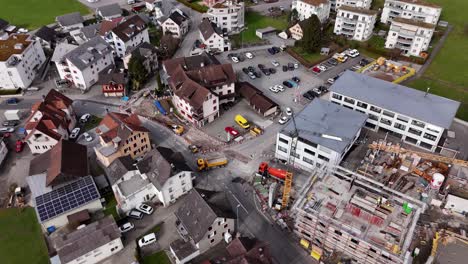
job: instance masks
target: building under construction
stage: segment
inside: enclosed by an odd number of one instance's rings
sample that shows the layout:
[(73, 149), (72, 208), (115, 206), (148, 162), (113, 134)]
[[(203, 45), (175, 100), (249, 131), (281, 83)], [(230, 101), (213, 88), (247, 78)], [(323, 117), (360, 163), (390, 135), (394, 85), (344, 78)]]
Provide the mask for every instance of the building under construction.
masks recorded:
[(347, 256), (354, 263), (409, 263), (411, 259), (409, 248), (419, 216), (425, 209), (426, 205), (418, 200), (391, 189), (376, 181), (338, 166), (325, 173), (323, 177), (304, 188), (301, 196), (295, 202), (293, 209), (296, 216), (294, 231), (299, 237), (301, 245), (308, 250), (313, 258), (319, 260), (332, 253), (339, 252)]

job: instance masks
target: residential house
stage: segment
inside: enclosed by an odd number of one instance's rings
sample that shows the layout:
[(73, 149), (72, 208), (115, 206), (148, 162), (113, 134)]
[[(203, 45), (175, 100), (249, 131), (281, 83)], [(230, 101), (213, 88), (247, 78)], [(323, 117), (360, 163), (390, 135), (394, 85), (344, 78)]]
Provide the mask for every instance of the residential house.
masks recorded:
[(65, 56), (67, 54), (73, 50), (78, 47), (77, 45), (69, 44), (65, 42), (61, 42), (59, 43), (58, 43), (54, 50), (53, 54), (50, 61), (54, 63), (56, 67), (58, 73), (60, 77), (60, 79), (66, 79), (70, 81), (70, 82), (74, 82), (67, 62)]
[(99, 144), (94, 149), (98, 159), (106, 168), (116, 159), (120, 157), (129, 155), (133, 159), (143, 156), (151, 150), (151, 146), (149, 136), (149, 131), (144, 127), (136, 114), (129, 115), (120, 113), (110, 112), (102, 120), (96, 130), (96, 132), (99, 136)]
[(66, 264), (71, 263), (76, 264), (80, 263), (93, 264), (98, 263), (107, 258), (121, 251), (124, 247), (121, 238), (122, 235), (113, 217), (111, 216), (107, 216), (86, 226), (81, 226), (68, 233), (62, 233), (54, 234), (52, 240), (52, 245), (55, 249), (59, 258), (61, 264)]
[(436, 4), (432, 3), (425, 2), (424, 0), (386, 0), (382, 11), (381, 20), (379, 20), (383, 23), (389, 24), (393, 19), (398, 17), (406, 19), (413, 19), (422, 22), (431, 24), (436, 25), (438, 21), (442, 11), (442, 7)]
[(44, 26), (42, 27), (34, 33), (34, 35), (40, 42), (43, 48), (53, 49), (55, 47), (56, 39), (56, 33), (54, 29), (46, 26)]
[(347, 37), (347, 38), (359, 41), (365, 41), (369, 39), (372, 35), (378, 11), (344, 5), (343, 5), (337, 9), (337, 13), (335, 21), (334, 32), (337, 35), (342, 35)]
[(73, 12), (75, 13), (71, 13), (56, 17), (56, 21), (63, 31), (67, 32), (81, 28), (84, 26), (83, 22), (85, 21), (79, 12)]
[(226, 246), (227, 256), (225, 256), (227, 264), (236, 264), (240, 263), (247, 264), (273, 264), (271, 253), (271, 251), (266, 243), (258, 240), (254, 238), (243, 237), (239, 237), (234, 239)]
[(422, 53), (428, 50), (435, 29), (435, 25), (415, 20), (398, 17), (399, 18), (394, 18), (392, 22), (386, 38), (385, 47), (391, 49), (396, 48), (401, 50), (403, 55), (410, 56), (415, 56), (420, 57)]
[(2, 136), (0, 143), (0, 166), (2, 165), (4, 160), (5, 160), (6, 156), (8, 153), (8, 148), (5, 143), (5, 141)]
[(445, 129), (449, 129), (460, 105), (460, 102), (410, 88), (361, 74), (350, 71), (346, 71), (331, 87), (330, 100), (334, 103), (339, 104), (345, 107), (367, 114), (368, 116), (365, 126), (371, 130), (387, 132), (391, 135), (398, 138), (407, 143), (418, 146), (430, 151), (435, 151), (441, 139)]
[(149, 37), (148, 28), (145, 21), (141, 17), (137, 15), (133, 15), (122, 22), (115, 27), (111, 30), (112, 40), (113, 45), (116, 55), (122, 58), (128, 54), (128, 49), (136, 46), (144, 42), (150, 42)]
[(245, 23), (245, 9), (244, 2), (238, 1), (227, 0), (227, 1), (216, 3), (210, 6), (209, 10), (204, 14), (204, 17), (208, 18), (218, 26), (222, 31), (230, 34), (233, 33), (238, 33), (244, 29)]
[(304, 22), (302, 21), (300, 21), (294, 25), (293, 26), (289, 28), (289, 30), (291, 37), (292, 38), (296, 40), (301, 40), (303, 36), (303, 32)]
[[(305, 170), (311, 170), (325, 166), (334, 165), (338, 165), (360, 135), (363, 126), (367, 118), (365, 114), (352, 111), (341, 106), (339, 106), (327, 101), (318, 98), (314, 100), (295, 116), (295, 124), (289, 122), (277, 135), (275, 157), (282, 160), (288, 160), (291, 154), (294, 158), (295, 164)], [(294, 135), (295, 126), (297, 129), (298, 133), (297, 138)]]
[(112, 20), (103, 20), (100, 22), (100, 26), (98, 30), (98, 34), (107, 42), (111, 45), (113, 45), (113, 37), (111, 33), (112, 30), (120, 23), (124, 20), (124, 17), (120, 17)]
[(0, 39), (0, 89), (5, 88), (11, 89), (20, 88), (28, 88), (39, 72), (39, 70), (46, 60), (46, 58), (42, 47), (40, 41), (35, 39), (29, 35), (25, 34), (11, 34), (5, 39)]
[(299, 20), (304, 20), (312, 16), (312, 15), (316, 15), (320, 21), (320, 22), (324, 23), (328, 19), (330, 11), (330, 0), (293, 0), (291, 9), (296, 9), (298, 13)]
[(96, 212), (102, 209), (99, 192), (94, 182), (93, 177), (89, 176), (87, 151), (87, 147), (67, 140), (60, 140), (53, 148), (37, 156), (31, 160), (29, 168), (29, 175), (26, 179), (32, 196), (31, 200), (36, 210), (39, 221), (44, 230), (50, 228), (57, 229), (66, 225), (69, 223), (68, 216), (84, 210), (92, 212)]
[[(211, 123), (215, 118), (219, 116), (219, 108), (221, 104), (234, 101), (235, 97), (235, 84), (237, 78), (231, 64), (220, 64), (204, 65), (204, 55), (199, 55), (188, 58), (179, 58), (163, 61), (163, 69), (169, 77), (167, 82), (173, 93), (172, 101), (177, 110), (187, 121), (191, 122), (197, 126), (202, 126), (207, 123)], [(193, 62), (199, 61), (199, 66), (191, 65), (190, 69), (184, 62), (189, 61)]]
[(122, 10), (119, 4), (115, 3), (113, 4), (112, 4), (101, 6), (96, 9), (96, 15), (100, 17), (101, 19), (106, 20), (110, 20), (121, 17), (122, 15)]
[(26, 121), (25, 128), (27, 136), (24, 139), (33, 154), (43, 153), (47, 151), (57, 144), (62, 138), (67, 139), (70, 131), (76, 126), (76, 116), (72, 106), (73, 101), (52, 88), (42, 101), (35, 103), (32, 107), (30, 115)]
[(146, 8), (148, 11), (152, 11), (156, 9), (154, 8), (161, 8), (162, 6), (162, 0), (144, 0)]
[(217, 192), (198, 189), (193, 189), (183, 198), (185, 202), (179, 208), (175, 213), (177, 229), (181, 238), (170, 244), (170, 250), (178, 264), (186, 263), (195, 257), (205, 252), (223, 241), (229, 242), (232, 238), (232, 233), (234, 233), (235, 215), (232, 210), (231, 206), (225, 192)]
[(211, 7), (216, 4), (222, 2), (224, 2), (224, 0), (203, 0), (204, 5), (210, 7)]
[(99, 78), (99, 83), (101, 84), (102, 88), (102, 93), (103, 93), (105, 97), (122, 97), (126, 95), (125, 87), (127, 83), (124, 72), (116, 71), (115, 71), (111, 69), (107, 72), (104, 72), (100, 73)]
[(239, 88), (237, 90), (241, 97), (243, 97), (254, 110), (264, 117), (271, 116), (279, 110), (279, 105), (272, 100), (261, 91), (257, 88), (248, 82), (242, 82), (238, 83)]
[(207, 50), (213, 52), (220, 52), (229, 51), (231, 48), (231, 44), (228, 39), (224, 37), (221, 29), (214, 23), (207, 19), (203, 19), (203, 20), (199, 26), (199, 31), (201, 42), (205, 45)]
[(74, 31), (70, 32), (70, 34), (78, 45), (81, 45), (95, 37), (100, 35), (99, 31), (101, 27), (101, 23), (97, 23), (89, 25), (88, 25)]
[(128, 50), (128, 54), (123, 58), (125, 69), (128, 69), (128, 65), (132, 57), (139, 58), (148, 73), (152, 73), (157, 72), (159, 67), (158, 63), (157, 50), (153, 45), (147, 42), (143, 42), (137, 46)]
[(177, 38), (181, 38), (188, 32), (189, 28), (189, 17), (179, 9), (176, 9), (172, 10), (170, 15), (166, 18), (161, 18), (160, 23), (162, 28), (163, 34), (171, 34), (175, 37)]
[(104, 41), (101, 37), (97, 36), (76, 48), (73, 49), (64, 56), (59, 70), (59, 74), (62, 79), (66, 79), (73, 83), (75, 87), (85, 91), (87, 90), (98, 81), (99, 72), (100, 73), (114, 67), (114, 63), (113, 50), (109, 44)]
[(348, 6), (357, 8), (370, 9), (372, 2), (372, 0), (334, 0), (331, 6), (332, 10), (337, 10), (339, 7), (344, 6)]

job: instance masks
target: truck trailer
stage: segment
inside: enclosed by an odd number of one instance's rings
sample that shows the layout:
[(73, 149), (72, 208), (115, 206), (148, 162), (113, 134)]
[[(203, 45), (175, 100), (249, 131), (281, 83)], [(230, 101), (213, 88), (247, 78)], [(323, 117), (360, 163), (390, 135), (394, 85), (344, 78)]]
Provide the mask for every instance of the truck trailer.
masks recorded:
[(269, 166), (267, 162), (262, 162), (259, 167), (258, 172), (261, 175), (265, 177), (273, 177), (282, 181), (284, 181), (288, 172), (285, 170), (272, 167)]
[(23, 113), (19, 110), (8, 110), (6, 111), (5, 111), (4, 115), (7, 121), (8, 120), (20, 120), (22, 117)]
[(205, 158), (207, 159), (199, 158), (197, 161), (198, 170), (201, 171), (210, 169), (218, 167), (222, 167), (226, 165), (228, 162), (227, 158), (225, 157), (216, 157), (212, 158)]

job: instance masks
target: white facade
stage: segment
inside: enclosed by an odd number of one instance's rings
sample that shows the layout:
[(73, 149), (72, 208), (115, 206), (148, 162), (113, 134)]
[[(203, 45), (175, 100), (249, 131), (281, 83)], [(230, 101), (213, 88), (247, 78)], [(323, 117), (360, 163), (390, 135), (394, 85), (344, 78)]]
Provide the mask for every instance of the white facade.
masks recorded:
[(398, 19), (393, 20), (385, 42), (385, 47), (391, 49), (396, 48), (401, 49), (404, 55), (413, 56), (421, 56), (421, 52), (428, 50), (434, 31), (435, 27), (430, 24), (425, 23), (421, 22), (417, 22), (413, 20), (409, 20), (397, 18)]
[(67, 262), (62, 262), (62, 264), (93, 264), (98, 263), (103, 260), (115, 254), (120, 251), (124, 248), (121, 238), (119, 237), (93, 250), (93, 251), (79, 257), (71, 261)]
[[(53, 148), (58, 142), (58, 140), (40, 131), (35, 130), (32, 136), (27, 140), (27, 143), (30, 149), (32, 154), (41, 154)], [(61, 129), (57, 130), (53, 130), (59, 133), (63, 133), (62, 136), (66, 139), (68, 138), (68, 134), (65, 130)], [(29, 133), (27, 134), (31, 133), (31, 130), (26, 132)]]
[(203, 103), (202, 109), (200, 112), (196, 112), (190, 104), (190, 103), (175, 94), (172, 98), (173, 102), (177, 109), (179, 113), (181, 113), (184, 118), (198, 126), (203, 126), (204, 124), (213, 122), (215, 118), (219, 116), (219, 98), (211, 93), (209, 93), (205, 99)]
[(245, 7), (243, 2), (234, 3), (233, 1), (226, 1), (223, 3), (219, 3), (212, 6), (207, 12), (205, 16), (213, 22), (216, 23), (219, 28), (228, 33), (235, 33), (239, 32), (244, 28), (245, 22)]
[(372, 0), (335, 0), (335, 3), (334, 8), (332, 6), (332, 10), (333, 9), (335, 9), (335, 10), (344, 5), (354, 7), (368, 9), (370, 9), (372, 2)]
[(81, 70), (78, 68), (68, 59), (66, 61), (72, 74), (71, 73), (72, 78), (71, 79), (75, 85), (77, 87), (85, 90), (89, 88), (97, 82), (99, 74), (102, 70), (108, 66), (113, 64), (114, 60), (111, 52), (107, 54), (107, 55), (95, 62), (95, 66), (91, 69), (92, 65), (89, 66)]
[(131, 36), (129, 40), (125, 41), (121, 39), (113, 32), (111, 32), (111, 35), (114, 48), (115, 52), (118, 57), (123, 58), (126, 54), (127, 56), (127, 50), (131, 47), (135, 47), (144, 42), (150, 42), (149, 37), (148, 29), (146, 27), (144, 30), (135, 35)]
[(8, 153), (8, 149), (3, 139), (0, 142), (0, 165), (2, 164), (5, 158)]
[(369, 39), (372, 35), (377, 16), (377, 12), (360, 8), (348, 7), (347, 5), (342, 7), (338, 8), (335, 22), (334, 31), (335, 35), (343, 35), (348, 38), (353, 39), (359, 41), (365, 41)]
[(34, 40), (28, 35), (19, 35), (13, 34), (6, 39), (0, 40), (0, 51), (2, 54), (0, 57), (0, 88), (6, 88), (10, 89), (19, 88), (28, 88), (38, 73), (39, 69), (46, 60), (40, 41)]
[(176, 201), (180, 197), (184, 195), (188, 192), (193, 188), (192, 181), (192, 172), (186, 171), (182, 171), (170, 177), (164, 184), (160, 190), (156, 189), (156, 193), (158, 198), (160, 202), (162, 202), (165, 207)]
[(303, 36), (303, 31), (301, 25), (298, 23), (295, 24), (295, 25), (288, 29), (291, 35), (291, 39), (292, 38), (296, 40), (301, 40)]
[(83, 210), (87, 210), (91, 213), (95, 213), (103, 209), (101, 202), (99, 199), (97, 199), (93, 201), (75, 209), (59, 215), (58, 216), (45, 221), (41, 223), (41, 225), (44, 231), (49, 227), (53, 226), (57, 228), (63, 227), (64, 226), (68, 224), (68, 220), (67, 216), (78, 212)]
[(188, 23), (185, 22), (180, 25), (179, 25), (172, 20), (171, 19), (167, 19), (161, 24), (162, 28), (164, 34), (170, 33), (175, 37), (180, 38), (185, 35), (188, 31)]
[(222, 52), (231, 50), (231, 44), (227, 38), (226, 40), (223, 36), (216, 33), (212, 34), (208, 39), (204, 39), (203, 35), (200, 31), (200, 39), (207, 47), (210, 50), (216, 51), (217, 50)]
[(330, 11), (330, 2), (327, 0), (310, 1), (308, 0), (293, 0), (291, 9), (296, 9), (298, 13), (299, 20), (305, 20), (313, 15), (317, 15), (318, 19), (323, 23), (328, 19)]
[(412, 1), (406, 0), (386, 0), (384, 6), (381, 17), (381, 23), (389, 23), (395, 18), (399, 17), (407, 19), (413, 19), (427, 23), (435, 25), (438, 21), (441, 14), (442, 9), (440, 6), (433, 4), (424, 2), (423, 0)]
[(400, 138), (407, 143), (414, 145), (419, 146), (431, 151), (435, 151), (438, 143), (443, 133), (444, 129), (442, 127), (418, 120), (408, 116), (383, 108), (380, 106), (370, 104), (357, 99), (345, 96), (335, 92), (331, 92), (330, 98), (331, 102), (335, 103), (354, 110), (367, 114), (368, 116), (365, 126), (370, 129), (375, 131), (380, 130), (387, 131), (392, 135)]

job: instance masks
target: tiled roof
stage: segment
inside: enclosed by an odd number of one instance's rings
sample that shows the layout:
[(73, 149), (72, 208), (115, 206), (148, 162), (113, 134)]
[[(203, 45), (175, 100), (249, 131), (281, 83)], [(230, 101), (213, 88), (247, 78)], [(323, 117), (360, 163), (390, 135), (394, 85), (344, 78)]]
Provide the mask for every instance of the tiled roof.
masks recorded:
[(170, 76), (173, 71), (180, 65), (185, 70), (193, 70), (210, 65), (219, 64), (221, 63), (212, 55), (206, 53), (202, 53), (204, 54), (194, 56), (186, 57), (181, 57), (165, 60), (163, 64), (167, 72)]
[(264, 96), (263, 92), (258, 89), (254, 86), (248, 82), (243, 82), (239, 83), (239, 92), (242, 97), (243, 97), (252, 105), (262, 113), (264, 113), (271, 109), (275, 107), (278, 107), (278, 104), (265, 95)]
[(46, 26), (42, 26), (34, 35), (44, 40), (49, 42), (55, 40), (56, 36), (56, 34), (55, 30)]
[(56, 21), (61, 25), (59, 26), (69, 26), (77, 24), (82, 23), (85, 21), (79, 12), (73, 12), (75, 13), (71, 13), (56, 17)]
[(213, 34), (216, 34), (222, 37), (222, 31), (216, 24), (212, 22), (208, 19), (203, 19), (202, 23), (199, 26), (199, 30), (205, 40), (209, 39)]
[(155, 149), (153, 149), (145, 155), (143, 159), (137, 163), (137, 167), (141, 173), (145, 173), (153, 184), (159, 189), (161, 188), (172, 175), (171, 174), (172, 171), (171, 166), (167, 160)]
[(167, 19), (170, 19), (175, 23), (180, 26), (181, 24), (187, 20), (187, 17), (177, 11), (173, 11)]
[(113, 50), (110, 45), (99, 36), (96, 36), (78, 47), (74, 49), (64, 56), (74, 65), (74, 66), (81, 70), (86, 69), (89, 65), (93, 64), (104, 57), (108, 54), (112, 52)]
[(117, 25), (112, 31), (115, 34), (123, 41), (125, 42), (129, 40), (134, 36), (138, 34), (147, 28), (145, 21), (139, 16), (138, 15), (134, 15)]
[(97, 129), (97, 131), (105, 142), (109, 142), (118, 137), (120, 141), (117, 143), (120, 145), (124, 143), (133, 131), (146, 132), (150, 132), (140, 124), (141, 123), (136, 114), (129, 115), (120, 113), (110, 112), (103, 119)]

